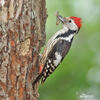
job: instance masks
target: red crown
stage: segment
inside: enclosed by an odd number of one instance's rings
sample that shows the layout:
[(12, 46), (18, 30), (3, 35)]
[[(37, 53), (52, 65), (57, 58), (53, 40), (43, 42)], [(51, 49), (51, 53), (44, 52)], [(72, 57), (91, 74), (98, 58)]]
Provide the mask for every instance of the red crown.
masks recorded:
[(74, 20), (74, 21), (78, 27), (79, 28), (81, 28), (82, 24), (82, 22), (81, 18), (76, 17), (72, 16), (70, 18)]

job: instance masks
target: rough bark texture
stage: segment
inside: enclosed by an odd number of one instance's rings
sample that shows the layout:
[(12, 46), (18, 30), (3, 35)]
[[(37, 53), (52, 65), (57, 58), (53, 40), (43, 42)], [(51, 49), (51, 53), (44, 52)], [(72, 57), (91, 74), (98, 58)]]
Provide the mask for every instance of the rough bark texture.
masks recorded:
[(38, 85), (36, 86), (34, 90), (33, 91), (32, 84), (32, 83), (38, 73), (39, 67), (38, 68), (39, 62), (39, 55), (40, 49), (43, 45), (45, 40), (45, 29), (46, 15), (45, 0), (0, 0), (0, 100), (37, 100), (38, 98)]

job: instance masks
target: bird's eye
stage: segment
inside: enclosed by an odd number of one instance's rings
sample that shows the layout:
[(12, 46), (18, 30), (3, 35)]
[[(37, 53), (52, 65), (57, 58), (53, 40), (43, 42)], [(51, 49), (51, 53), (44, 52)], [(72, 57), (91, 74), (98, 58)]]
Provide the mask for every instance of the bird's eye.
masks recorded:
[(73, 21), (69, 20), (69, 24), (70, 23)]

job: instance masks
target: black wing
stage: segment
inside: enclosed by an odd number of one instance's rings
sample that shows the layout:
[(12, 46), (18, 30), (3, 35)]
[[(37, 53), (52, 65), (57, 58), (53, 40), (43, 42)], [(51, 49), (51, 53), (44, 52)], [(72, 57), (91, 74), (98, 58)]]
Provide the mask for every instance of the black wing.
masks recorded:
[[(48, 56), (44, 65), (43, 71), (41, 73), (36, 79), (33, 83), (32, 86), (33, 84), (33, 88), (35, 84), (41, 79), (42, 79), (41, 82), (42, 83), (44, 83), (46, 79), (58, 66), (64, 58), (65, 56), (68, 52), (71, 46), (72, 41), (71, 39), (71, 42), (70, 42), (63, 40), (59, 40), (54, 46), (50, 52), (49, 52)], [(58, 59), (57, 56), (55, 56), (56, 53), (60, 54), (58, 55), (61, 56), (61, 60), (60, 58), (58, 64), (57, 62), (55, 66), (54, 60), (55, 61)]]
[(46, 62), (44, 66), (44, 68), (42, 72), (42, 81), (40, 82), (44, 83), (44, 82), (49, 75), (55, 70), (64, 58), (65, 56), (68, 52), (71, 46), (71, 42), (70, 42), (63, 40), (59, 40), (54, 46), (48, 55)]

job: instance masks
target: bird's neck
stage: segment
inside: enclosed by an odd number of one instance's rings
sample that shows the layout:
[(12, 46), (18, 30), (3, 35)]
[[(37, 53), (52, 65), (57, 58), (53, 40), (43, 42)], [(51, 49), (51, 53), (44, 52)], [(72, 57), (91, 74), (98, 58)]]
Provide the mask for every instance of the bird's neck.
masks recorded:
[(55, 38), (57, 39), (57, 38), (65, 40), (69, 42), (71, 42), (76, 32), (76, 31), (68, 29), (64, 27), (63, 29), (59, 31), (59, 35)]

